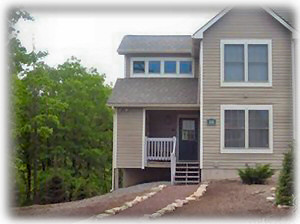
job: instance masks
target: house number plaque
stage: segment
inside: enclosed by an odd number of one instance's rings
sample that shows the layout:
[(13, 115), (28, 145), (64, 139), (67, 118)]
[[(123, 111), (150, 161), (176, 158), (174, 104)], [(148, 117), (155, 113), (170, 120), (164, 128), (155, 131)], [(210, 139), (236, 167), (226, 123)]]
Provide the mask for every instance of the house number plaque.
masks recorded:
[(215, 119), (209, 118), (211, 119), (207, 119), (207, 126), (216, 126), (216, 119)]

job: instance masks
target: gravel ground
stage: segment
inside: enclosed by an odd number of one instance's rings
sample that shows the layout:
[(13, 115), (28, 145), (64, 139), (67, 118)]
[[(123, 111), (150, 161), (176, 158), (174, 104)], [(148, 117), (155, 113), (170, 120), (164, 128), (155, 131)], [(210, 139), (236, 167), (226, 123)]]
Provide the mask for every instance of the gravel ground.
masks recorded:
[(265, 198), (272, 195), (270, 188), (275, 186), (275, 180), (271, 179), (266, 185), (244, 185), (238, 180), (229, 180), (213, 181), (209, 183), (206, 193), (197, 201), (192, 201), (182, 207), (177, 209), (173, 213), (169, 213), (163, 216), (169, 218), (204, 217), (225, 217), (223, 216), (244, 218), (248, 216), (265, 218), (285, 216), (290, 215), (293, 209), (279, 209), (270, 202), (269, 203)]
[(51, 218), (58, 217), (89, 217), (104, 212), (105, 210), (123, 205), (126, 202), (132, 200), (137, 196), (144, 194), (142, 193), (150, 192), (151, 188), (158, 185), (163, 184), (169, 185), (169, 182), (154, 182), (152, 183), (147, 183), (133, 186), (126, 188), (122, 188), (115, 191), (107, 194), (86, 199), (77, 201), (45, 205), (35, 205), (24, 207), (17, 208), (13, 208), (12, 212), (14, 216), (21, 217), (47, 217)]

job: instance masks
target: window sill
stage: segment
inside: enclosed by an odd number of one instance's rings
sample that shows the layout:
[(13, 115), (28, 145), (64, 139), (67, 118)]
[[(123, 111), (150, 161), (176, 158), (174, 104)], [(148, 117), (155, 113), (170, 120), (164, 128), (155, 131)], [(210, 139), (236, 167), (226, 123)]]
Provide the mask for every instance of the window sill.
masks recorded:
[(136, 78), (194, 78), (194, 75), (190, 74), (133, 74), (129, 77)]
[(271, 82), (265, 83), (261, 83), (245, 82), (221, 82), (221, 87), (255, 87), (253, 88), (258, 87), (272, 87), (272, 83)]
[(221, 149), (221, 153), (227, 154), (225, 153), (234, 154), (263, 154), (261, 153), (266, 154), (271, 154), (273, 153), (273, 149), (261, 148), (252, 149), (238, 148), (228, 148), (224, 149), (225, 148)]

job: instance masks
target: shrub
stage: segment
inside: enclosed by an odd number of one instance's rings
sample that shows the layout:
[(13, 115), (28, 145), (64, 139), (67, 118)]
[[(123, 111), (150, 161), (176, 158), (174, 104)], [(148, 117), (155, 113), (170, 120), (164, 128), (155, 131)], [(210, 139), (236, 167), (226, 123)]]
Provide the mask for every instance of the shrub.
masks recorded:
[(281, 169), (280, 173), (279, 180), (278, 180), (276, 192), (276, 204), (289, 205), (293, 205), (293, 150), (291, 149), (284, 155), (282, 171)]
[(255, 169), (248, 166), (244, 169), (238, 169), (238, 174), (244, 184), (264, 184), (267, 178), (271, 177), (274, 173), (272, 169), (271, 171), (270, 164), (265, 164), (267, 165), (256, 165)]
[(41, 203), (43, 204), (58, 203), (66, 201), (67, 197), (67, 194), (65, 190), (64, 183), (62, 178), (58, 176), (53, 176), (53, 177), (49, 179), (46, 183), (46, 187), (45, 188), (46, 192), (45, 193), (41, 199)]

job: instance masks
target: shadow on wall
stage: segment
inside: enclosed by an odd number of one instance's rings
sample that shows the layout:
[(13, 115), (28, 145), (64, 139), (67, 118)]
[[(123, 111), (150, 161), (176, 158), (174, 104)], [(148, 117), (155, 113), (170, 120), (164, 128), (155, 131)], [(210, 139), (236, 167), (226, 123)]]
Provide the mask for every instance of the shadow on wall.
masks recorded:
[(171, 168), (147, 168), (143, 169), (133, 168), (125, 168), (121, 170), (120, 181), (120, 187), (127, 187), (138, 184), (153, 182), (160, 181), (170, 181), (171, 176), (170, 169)]

